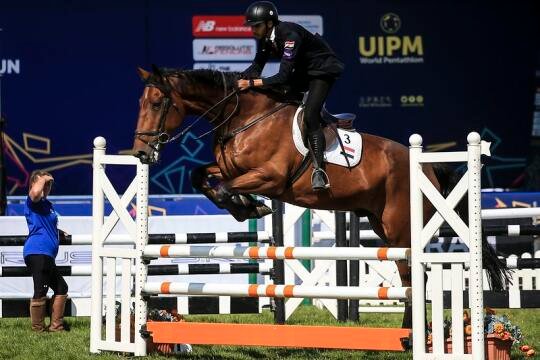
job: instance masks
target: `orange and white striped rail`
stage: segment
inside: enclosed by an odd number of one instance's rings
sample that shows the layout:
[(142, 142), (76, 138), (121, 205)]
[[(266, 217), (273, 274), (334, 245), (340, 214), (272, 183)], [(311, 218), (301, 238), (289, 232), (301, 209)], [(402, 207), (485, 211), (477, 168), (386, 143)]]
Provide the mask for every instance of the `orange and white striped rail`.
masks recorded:
[(191, 283), (169, 282), (148, 282), (143, 287), (143, 292), (151, 295), (164, 294), (187, 295), (200, 295), (250, 297), (304, 298), (350, 299), (362, 299), (399, 300), (410, 299), (412, 291), (410, 287), (370, 287), (372, 288), (360, 287), (328, 286), (276, 285), (223, 284), (217, 283)]
[(323, 260), (407, 260), (410, 256), (410, 249), (406, 248), (347, 248), (297, 247), (243, 247), (221, 246), (199, 246), (177, 245), (147, 245), (144, 249), (143, 256), (149, 257), (188, 258), (225, 258), (248, 259), (300, 259)]

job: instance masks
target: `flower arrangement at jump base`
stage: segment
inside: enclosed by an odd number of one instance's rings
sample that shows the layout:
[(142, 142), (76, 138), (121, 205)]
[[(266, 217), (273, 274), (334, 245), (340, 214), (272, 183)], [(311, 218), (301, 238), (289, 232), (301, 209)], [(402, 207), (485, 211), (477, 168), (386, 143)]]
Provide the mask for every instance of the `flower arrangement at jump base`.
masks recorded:
[[(185, 321), (182, 315), (178, 314), (177, 309), (172, 309), (171, 312), (165, 310), (151, 309), (148, 313), (147, 317), (148, 321), (180, 322)], [(192, 348), (190, 344), (176, 344), (158, 343), (154, 343), (154, 346), (157, 352), (165, 354), (180, 353), (188, 353), (192, 352)]]
[[(190, 344), (180, 344), (154, 343), (148, 340), (147, 345), (147, 352), (156, 352), (164, 354), (171, 354), (188, 353), (192, 352), (192, 348)], [(178, 322), (185, 321), (182, 315), (178, 314), (177, 309), (172, 309), (170, 312), (166, 310), (150, 309), (147, 315), (147, 320), (150, 321)], [(115, 306), (116, 328), (116, 341), (120, 341), (121, 332), (120, 325), (121, 303), (116, 301)], [(134, 304), (132, 303), (130, 307), (130, 341), (134, 342)]]
[[(492, 308), (486, 308), (486, 313), (484, 319), (484, 327), (486, 351), (486, 358), (490, 360), (503, 360), (510, 359), (510, 352), (512, 345), (517, 345), (521, 343), (523, 336), (520, 328), (510, 322), (506, 315), (498, 316)], [(466, 353), (471, 353), (471, 336), (472, 332), (471, 323), (471, 318), (466, 310), (463, 317), (464, 327), (464, 333), (466, 336), (466, 345), (465, 349)], [(444, 321), (444, 335), (447, 340), (445, 345), (447, 353), (452, 351), (451, 328), (451, 320), (447, 318)], [(526, 344), (519, 347), (525, 357), (533, 357), (535, 354), (535, 350)], [(428, 325), (428, 343), (431, 352), (432, 328), (431, 321)]]

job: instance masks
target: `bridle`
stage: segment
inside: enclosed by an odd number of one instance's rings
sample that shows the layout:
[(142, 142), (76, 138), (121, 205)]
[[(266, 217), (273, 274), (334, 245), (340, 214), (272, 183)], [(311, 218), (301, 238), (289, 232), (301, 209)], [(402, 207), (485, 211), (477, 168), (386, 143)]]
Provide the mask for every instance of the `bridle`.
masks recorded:
[[(152, 76), (147, 79), (145, 83), (145, 87), (154, 87), (160, 90), (163, 94), (163, 99), (160, 105), (160, 116), (157, 130), (145, 131), (135, 131), (135, 137), (147, 145), (151, 149), (149, 154), (143, 151), (139, 151), (135, 156), (141, 159), (142, 163), (153, 164), (158, 162), (162, 150), (165, 145), (179, 139), (182, 139), (201, 119), (217, 107), (224, 105), (210, 121), (211, 124), (224, 112), (227, 102), (231, 97), (236, 96), (236, 102), (235, 107), (232, 112), (219, 123), (210, 130), (195, 139), (200, 139), (215, 131), (227, 122), (236, 112), (239, 106), (239, 99), (238, 90), (236, 89), (230, 93), (228, 93), (225, 75), (221, 72), (224, 90), (224, 97), (218, 102), (208, 109), (187, 127), (172, 137), (165, 131), (165, 125), (167, 116), (171, 106), (180, 114), (180, 110), (172, 100), (171, 93), (174, 91), (179, 92), (170, 83), (168, 77), (158, 74), (158, 76)], [(146, 140), (142, 136), (148, 136), (154, 138), (151, 140)]]
[[(143, 163), (155, 163), (159, 161), (159, 155), (163, 146), (170, 141), (170, 136), (164, 131), (165, 127), (166, 118), (172, 104), (173, 108), (178, 112), (180, 112), (176, 105), (172, 103), (171, 96), (171, 86), (167, 83), (160, 83), (153, 81), (150, 78), (145, 84), (145, 88), (150, 87), (154, 87), (160, 90), (164, 95), (163, 99), (160, 105), (160, 116), (157, 130), (147, 131), (135, 131), (135, 137), (139, 140), (147, 145), (151, 150), (150, 155), (143, 151), (139, 151), (135, 156), (139, 157)], [(146, 140), (143, 136), (153, 137), (153, 140)]]

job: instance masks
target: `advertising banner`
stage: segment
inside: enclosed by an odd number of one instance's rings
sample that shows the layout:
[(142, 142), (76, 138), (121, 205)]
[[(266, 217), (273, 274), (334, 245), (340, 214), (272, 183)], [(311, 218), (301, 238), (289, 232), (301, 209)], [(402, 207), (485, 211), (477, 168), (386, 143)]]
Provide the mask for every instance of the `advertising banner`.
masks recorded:
[[(132, 0), (77, 2), (20, 0), (0, 3), (0, 92), (1, 110), (6, 120), (4, 151), (7, 164), (7, 195), (24, 195), (27, 191), (29, 174), (36, 169), (51, 171), (56, 179), (52, 194), (91, 194), (91, 173), (92, 141), (97, 135), (107, 138), (109, 154), (131, 150), (144, 85), (137, 74), (137, 67), (151, 69), (151, 65), (182, 70), (207, 68), (222, 71), (242, 71), (252, 62), (257, 49), (250, 27), (244, 26), (243, 16), (247, 3), (242, 1), (214, 2), (188, 1), (177, 2)], [(429, 151), (463, 150), (469, 131), (479, 131), (484, 140), (492, 142), (492, 155), (484, 168), (484, 186), (501, 188), (521, 186), (528, 155), (532, 127), (535, 80), (540, 43), (538, 6), (534, 1), (524, 1), (508, 6), (503, 3), (414, 2), (410, 3), (370, 1), (356, 2), (312, 1), (277, 3), (281, 20), (296, 22), (312, 32), (321, 34), (345, 65), (344, 73), (334, 84), (326, 101), (327, 110), (334, 112), (351, 112), (358, 115), (354, 125), (360, 131), (389, 138), (406, 145), (411, 133), (420, 133)], [(166, 145), (160, 165), (152, 166), (150, 193), (155, 194), (195, 193), (190, 181), (191, 169), (214, 161), (212, 136), (198, 137), (212, 128), (202, 120), (188, 133), (183, 142)], [(112, 177), (121, 187), (126, 185), (131, 174), (113, 171)], [(280, 66), (277, 60), (266, 65), (263, 76), (275, 74)]]

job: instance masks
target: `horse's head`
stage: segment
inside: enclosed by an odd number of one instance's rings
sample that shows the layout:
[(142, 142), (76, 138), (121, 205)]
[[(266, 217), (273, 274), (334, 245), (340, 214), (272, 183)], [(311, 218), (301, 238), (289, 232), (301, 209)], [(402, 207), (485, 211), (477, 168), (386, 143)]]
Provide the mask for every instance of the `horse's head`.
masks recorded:
[[(133, 151), (143, 162), (154, 163), (158, 161), (160, 152), (166, 143), (182, 138), (200, 119), (205, 118), (209, 121), (213, 128), (199, 138), (219, 130), (222, 125), (237, 114), (239, 107), (239, 95), (237, 90), (230, 91), (236, 84), (239, 74), (204, 69), (196, 70), (167, 70), (163, 72), (153, 65), (153, 72), (151, 73), (139, 68), (139, 74), (145, 83), (145, 88), (140, 100), (140, 107)], [(183, 119), (188, 115), (199, 115), (195, 121), (176, 135), (172, 136), (172, 132), (181, 126)]]
[(135, 139), (133, 147), (133, 153), (145, 163), (153, 163), (158, 162), (161, 148), (170, 140), (171, 132), (180, 126), (186, 114), (186, 110), (179, 92), (175, 90), (168, 77), (164, 76), (155, 65), (152, 73), (139, 68), (138, 73), (145, 84), (144, 91), (139, 101), (139, 110), (137, 126), (135, 133)]

